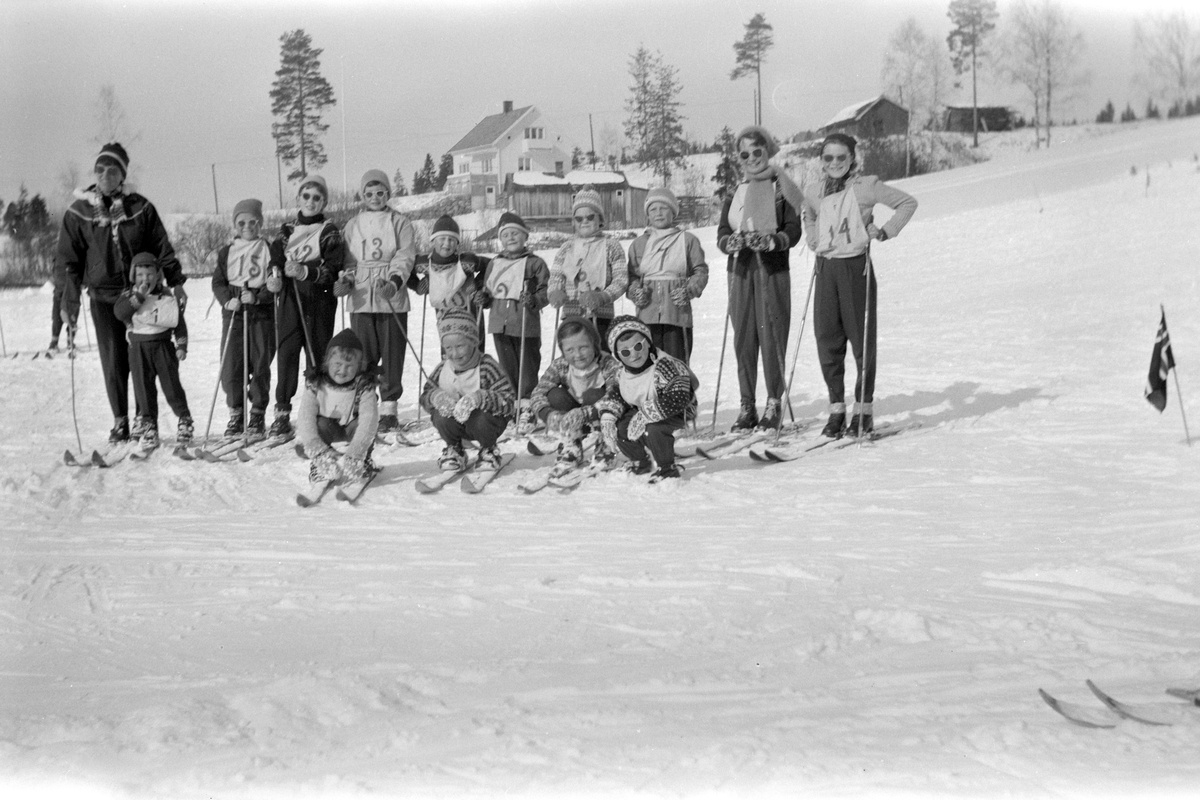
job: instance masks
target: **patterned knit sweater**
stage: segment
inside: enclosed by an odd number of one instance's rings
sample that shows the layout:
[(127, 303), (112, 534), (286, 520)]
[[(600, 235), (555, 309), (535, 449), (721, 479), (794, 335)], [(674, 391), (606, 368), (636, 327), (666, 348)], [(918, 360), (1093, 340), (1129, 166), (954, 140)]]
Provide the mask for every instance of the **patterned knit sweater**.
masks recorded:
[[(544, 414), (550, 411), (549, 392), (555, 388), (569, 389), (569, 379), (570, 367), (565, 358), (560, 356), (553, 361), (543, 373), (531, 396), (531, 410), (535, 417), (542, 418)], [(599, 367), (604, 379), (606, 395), (617, 385), (621, 364), (609, 354), (601, 354)], [(594, 405), (587, 408), (589, 422), (598, 419), (599, 412)]]
[[(694, 414), (697, 401), (695, 392), (700, 382), (685, 363), (661, 351), (656, 351), (653, 367), (653, 389), (648, 395), (644, 404), (638, 409), (648, 423), (658, 422), (676, 416)], [(610, 414), (618, 419), (634, 407), (623, 398), (619, 384), (610, 387), (605, 397), (596, 404), (599, 414)]]
[[(479, 386), (482, 397), (477, 408), (498, 417), (507, 418), (512, 417), (516, 399), (516, 393), (510, 381), (494, 358), (486, 354), (482, 354), (478, 365), (479, 375)], [(431, 413), (436, 410), (431, 397), (434, 391), (441, 388), (440, 379), (443, 369), (454, 369), (448, 361), (444, 361), (434, 369), (425, 385), (420, 397), (420, 405)]]

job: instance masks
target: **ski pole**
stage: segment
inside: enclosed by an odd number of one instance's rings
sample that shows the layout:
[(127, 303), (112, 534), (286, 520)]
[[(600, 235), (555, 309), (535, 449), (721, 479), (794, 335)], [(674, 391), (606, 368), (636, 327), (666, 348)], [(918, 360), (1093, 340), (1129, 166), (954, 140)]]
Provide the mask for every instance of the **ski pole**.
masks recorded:
[(871, 286), (873, 266), (869, 244), (865, 252), (865, 290), (863, 338), (862, 349), (862, 362), (859, 366), (859, 391), (857, 400), (859, 420), (857, 436), (858, 445), (860, 446), (865, 437), (865, 426), (863, 420), (863, 403), (866, 393), (868, 376), (867, 371), (870, 321), (871, 317)]
[[(727, 296), (727, 308), (721, 349), (718, 366), (718, 372), (714, 397), (714, 403), (712, 429), (715, 436), (716, 428), (717, 411), (720, 393), (720, 388), (723, 370), (723, 364), (726, 352), (730, 323), (730, 304)], [(732, 275), (728, 281), (732, 284)]]
[(521, 406), (524, 378), (524, 370), (526, 353), (525, 338), (528, 306), (523, 299), (518, 301), (522, 304), (521, 324), (521, 334), (519, 338), (520, 351), (518, 361), (517, 400), (517, 412), (515, 430), (517, 436), (521, 435)]
[(224, 340), (222, 346), (222, 351), (219, 364), (217, 381), (210, 407), (210, 411), (205, 431), (203, 449), (207, 448), (213, 418), (215, 411), (215, 406), (220, 389), (224, 366), (230, 341), (232, 337), (232, 322), (233, 318), (231, 315), (229, 327), (224, 331)]
[(243, 404), (242, 408), (243, 414), (243, 441), (245, 445), (249, 445), (249, 369), (248, 324), (248, 304), (242, 303), (242, 334), (243, 368), (242, 372), (243, 382)]
[(423, 366), (423, 363), (420, 356), (417, 352), (406, 332), (406, 326), (401, 324), (399, 313), (395, 308), (392, 298), (387, 298), (390, 310), (405, 343), (417, 361), (418, 368), (423, 379), (428, 383), (433, 383)]
[(304, 334), (307, 358), (310, 367), (316, 367), (317, 366), (314, 356), (314, 352), (311, 338), (307, 323), (304, 314), (303, 306), (297, 283), (293, 279), (292, 284), (297, 304), (297, 310), (298, 314)]
[(557, 339), (557, 331), (558, 331), (561, 307), (557, 307), (555, 313), (555, 317), (553, 330), (552, 349), (550, 358), (550, 362), (554, 361), (556, 355)]
[[(805, 326), (806, 319), (814, 289), (815, 283), (816, 267), (814, 262), (814, 268), (811, 276), (803, 312), (791, 369), (788, 378), (786, 390), (786, 394), (789, 399), (789, 412), (791, 408), (790, 399), (790, 394), (796, 369)], [(782, 428), (776, 430), (776, 440), (777, 442)], [(796, 421), (793, 413), (792, 418), (793, 423)]]
[[(421, 328), (419, 362), (423, 359), (425, 343), (426, 329), (426, 319), (428, 307), (428, 294), (422, 295), (423, 301), (422, 305)], [(421, 421), (422, 407), (419, 401), (419, 394), (418, 392), (417, 413), (417, 423)]]
[(68, 358), (70, 362), (71, 394), (71, 400), (72, 414), (79, 452), (83, 451), (78, 422), (76, 403), (76, 382), (75, 377), (74, 328), (68, 327)]
[(2, 322), (2, 315), (0, 315), (0, 356), (7, 357), (6, 345), (4, 339), (3, 329)]

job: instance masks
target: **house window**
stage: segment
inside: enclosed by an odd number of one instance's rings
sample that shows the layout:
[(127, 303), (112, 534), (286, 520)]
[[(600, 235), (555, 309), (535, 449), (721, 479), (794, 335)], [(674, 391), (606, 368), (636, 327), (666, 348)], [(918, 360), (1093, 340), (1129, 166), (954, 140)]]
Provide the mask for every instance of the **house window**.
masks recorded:
[(564, 167), (564, 161), (555, 161), (555, 172), (560, 175), (563, 173)]
[(460, 174), (467, 174), (470, 170), (470, 162), (465, 160), (459, 162), (457, 172)]
[(481, 161), (483, 173), (489, 173), (493, 172), (493, 159), (488, 158)]
[(532, 162), (531, 158), (525, 157), (518, 157), (518, 171), (532, 171)]
[(615, 194), (616, 198), (620, 199), (623, 198), (623, 190), (616, 190)]
[(526, 127), (524, 130), (524, 139), (544, 139), (544, 128), (540, 127)]

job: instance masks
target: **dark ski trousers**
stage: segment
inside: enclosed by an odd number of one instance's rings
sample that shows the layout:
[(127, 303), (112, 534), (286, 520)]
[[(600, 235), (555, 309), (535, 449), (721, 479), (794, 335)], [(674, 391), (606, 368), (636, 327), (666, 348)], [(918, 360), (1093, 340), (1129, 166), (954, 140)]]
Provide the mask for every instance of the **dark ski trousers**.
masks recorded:
[(682, 361), (686, 364), (690, 363), (690, 359), (693, 343), (693, 328), (659, 323), (652, 323), (648, 325), (651, 331), (653, 346)]
[(157, 421), (158, 415), (158, 399), (155, 384), (156, 377), (161, 385), (164, 397), (177, 417), (191, 417), (185, 391), (180, 380), (179, 364), (174, 343), (169, 339), (136, 341), (129, 344), (129, 350), (134, 392), (138, 409), (138, 415)]
[[(130, 359), (126, 325), (115, 314), (113, 305), (99, 302), (93, 298), (90, 302), (91, 313), (96, 330), (97, 346), (108, 399), (114, 417), (128, 417), (128, 391), (130, 372)], [(135, 396), (137, 403), (137, 415), (143, 415), (140, 399)]]
[[(566, 412), (587, 405), (593, 405), (604, 397), (607, 392), (604, 388), (589, 389), (583, 393), (583, 402), (576, 401), (568, 390), (560, 386), (556, 386), (547, 392), (547, 400), (551, 411)], [(592, 429), (592, 424), (585, 424), (582, 429), (585, 434)]]
[(814, 296), (814, 336), (823, 377), (827, 386), (830, 403), (845, 403), (844, 377), (847, 342), (851, 345), (854, 357), (860, 368), (854, 391), (855, 400), (865, 403), (873, 402), (876, 369), (877, 307), (877, 286), (873, 271), (869, 288), (871, 312), (867, 334), (868, 352), (863, 365), (863, 327), (867, 297), (866, 254), (846, 259), (828, 259), (817, 256)]
[(754, 260), (738, 265), (728, 273), (730, 317), (737, 363), (741, 403), (754, 405), (758, 375), (758, 359), (760, 350), (768, 398), (782, 398), (786, 390), (784, 363), (790, 326), (791, 295), (789, 271), (768, 272)]
[(656, 465), (660, 468), (673, 464), (675, 460), (674, 443), (674, 432), (685, 427), (684, 415), (677, 415), (661, 421), (648, 423), (642, 436), (635, 440), (629, 439), (628, 428), (638, 409), (632, 407), (617, 421), (617, 444), (622, 453), (632, 461), (645, 461), (647, 446)]
[(406, 351), (408, 312), (394, 314), (388, 313), (351, 313), (349, 326), (362, 342), (368, 367), (375, 367), (382, 363), (380, 391), (383, 402), (399, 400), (403, 392), (402, 382)]
[[(337, 303), (332, 294), (322, 292), (304, 300), (303, 316), (297, 307), (294, 290), (286, 284), (278, 302), (278, 328), (279, 344), (277, 356), (278, 379), (275, 393), (277, 409), (290, 412), (293, 398), (299, 386), (299, 360), (302, 350), (306, 353), (307, 368), (320, 367), (323, 362), (325, 349), (333, 335), (337, 312)], [(305, 344), (305, 325), (311, 338), (312, 360), (307, 360), (307, 352)]]
[[(252, 411), (264, 412), (270, 400), (271, 363), (274, 357), (274, 320), (269, 310), (254, 308), (248, 312), (247, 341), (249, 352), (249, 395)], [(235, 312), (223, 311), (222, 346), (225, 353), (225, 361), (221, 376), (221, 381), (229, 408), (242, 410), (243, 406), (243, 377), (244, 373), (243, 342), (243, 312)], [(232, 337), (226, 350), (225, 343), (227, 337)]]
[(52, 341), (57, 343), (60, 337), (61, 331), (64, 324), (62, 317), (62, 303), (63, 295), (65, 290), (63, 286), (55, 285), (52, 298), (52, 314), (51, 337)]
[(464, 440), (470, 440), (478, 442), (481, 448), (493, 447), (507, 426), (509, 419), (491, 414), (480, 409), (475, 409), (463, 424), (452, 416), (444, 416), (435, 409), (431, 414), (431, 422), (443, 440), (449, 445), (461, 447)]
[[(511, 336), (504, 334), (494, 334), (493, 338), (497, 353), (497, 360), (512, 384), (514, 391), (519, 391), (519, 400), (529, 399), (538, 381), (541, 359), (540, 338)], [(524, 373), (520, 368), (522, 344), (525, 351)]]

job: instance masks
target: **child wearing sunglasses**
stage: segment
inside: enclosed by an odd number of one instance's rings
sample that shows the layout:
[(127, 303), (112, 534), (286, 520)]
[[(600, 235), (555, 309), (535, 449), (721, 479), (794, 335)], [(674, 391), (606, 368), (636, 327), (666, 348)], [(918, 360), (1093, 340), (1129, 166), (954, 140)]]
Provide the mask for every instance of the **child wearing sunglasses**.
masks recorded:
[(379, 433), (398, 431), (397, 402), (403, 392), (402, 379), (407, 348), (407, 320), (410, 307), (407, 285), (416, 257), (416, 239), (413, 226), (406, 217), (388, 206), (391, 192), (389, 180), (383, 171), (374, 168), (364, 174), (360, 183), (363, 209), (346, 223), (343, 233), (345, 245), (345, 269), (333, 289), (335, 296), (349, 296), (350, 327), (361, 341), (368, 368), (374, 369), (382, 363), (380, 386)]
[(690, 363), (693, 340), (692, 300), (700, 297), (707, 284), (709, 271), (703, 250), (696, 236), (680, 230), (675, 224), (680, 204), (669, 188), (654, 188), (648, 193), (644, 205), (650, 227), (631, 243), (628, 254), (629, 274), (628, 296), (638, 310), (636, 315), (651, 328), (653, 346), (686, 363)]
[(628, 280), (625, 251), (619, 243), (603, 234), (604, 219), (601, 197), (592, 185), (586, 185), (575, 195), (572, 211), (574, 234), (556, 253), (550, 273), (548, 297), (550, 303), (561, 310), (562, 316), (584, 316), (594, 320), (606, 349), (606, 334), (614, 314), (614, 302), (625, 293)]
[(484, 288), (475, 294), (475, 302), (481, 307), (489, 309), (488, 327), (493, 336), (498, 361), (514, 387), (518, 390), (520, 410), (517, 420), (518, 430), (525, 432), (532, 428), (534, 419), (530, 410), (530, 396), (537, 381), (541, 362), (541, 309), (546, 306), (549, 271), (545, 262), (526, 248), (529, 231), (522, 218), (511, 211), (505, 211), (498, 224), (498, 236), (503, 251), (490, 260), (485, 273)]
[[(737, 151), (743, 179), (724, 202), (718, 229), (718, 248), (728, 256), (729, 288), (729, 318), (733, 329), (740, 393), (740, 411), (732, 430), (776, 429), (782, 424), (781, 401), (786, 390), (784, 362), (790, 328), (791, 296), (788, 250), (800, 241), (802, 230), (797, 208), (785, 201), (768, 160), (780, 149), (769, 133), (761, 126), (748, 126), (737, 135)], [(760, 352), (768, 397), (760, 419), (755, 406)]]
[[(912, 196), (862, 172), (854, 137), (836, 131), (823, 140), (820, 158), (811, 162), (801, 188), (804, 219), (808, 245), (816, 253), (814, 301), (814, 333), (822, 374), (828, 390), (830, 414), (822, 435), (832, 438), (870, 433), (873, 429), (873, 398), (876, 368), (877, 288), (873, 269), (868, 269), (870, 241), (886, 241), (896, 237), (914, 214), (918, 203)], [(847, 428), (844, 380), (847, 341), (860, 367), (854, 395), (858, 405), (852, 421)], [(895, 211), (882, 227), (874, 224), (873, 209), (878, 203)], [(873, 311), (867, 320), (865, 364), (863, 326), (867, 302)], [(787, 187), (789, 195), (795, 192), (794, 185)]]
[(341, 232), (323, 213), (329, 195), (327, 184), (321, 176), (310, 175), (302, 179), (298, 194), (299, 208), (295, 219), (286, 221), (279, 229), (286, 260), (282, 276), (271, 275), (267, 287), (278, 295), (277, 318), (278, 344), (275, 418), (268, 433), (272, 438), (295, 435), (291, 420), (292, 400), (299, 386), (299, 361), (301, 350), (305, 351), (308, 370), (323, 364), (325, 349), (333, 335), (338, 301), (332, 289), (343, 269), (344, 249)]
[(685, 426), (685, 419), (695, 414), (698, 379), (683, 362), (654, 348), (649, 327), (636, 317), (625, 315), (614, 319), (608, 333), (610, 348), (621, 365), (616, 382), (597, 405), (603, 435), (609, 446), (619, 449), (630, 461), (628, 472), (639, 475), (651, 472), (651, 456), (657, 468), (651, 478), (652, 482), (681, 477), (679, 467), (675, 464), (674, 433)]

